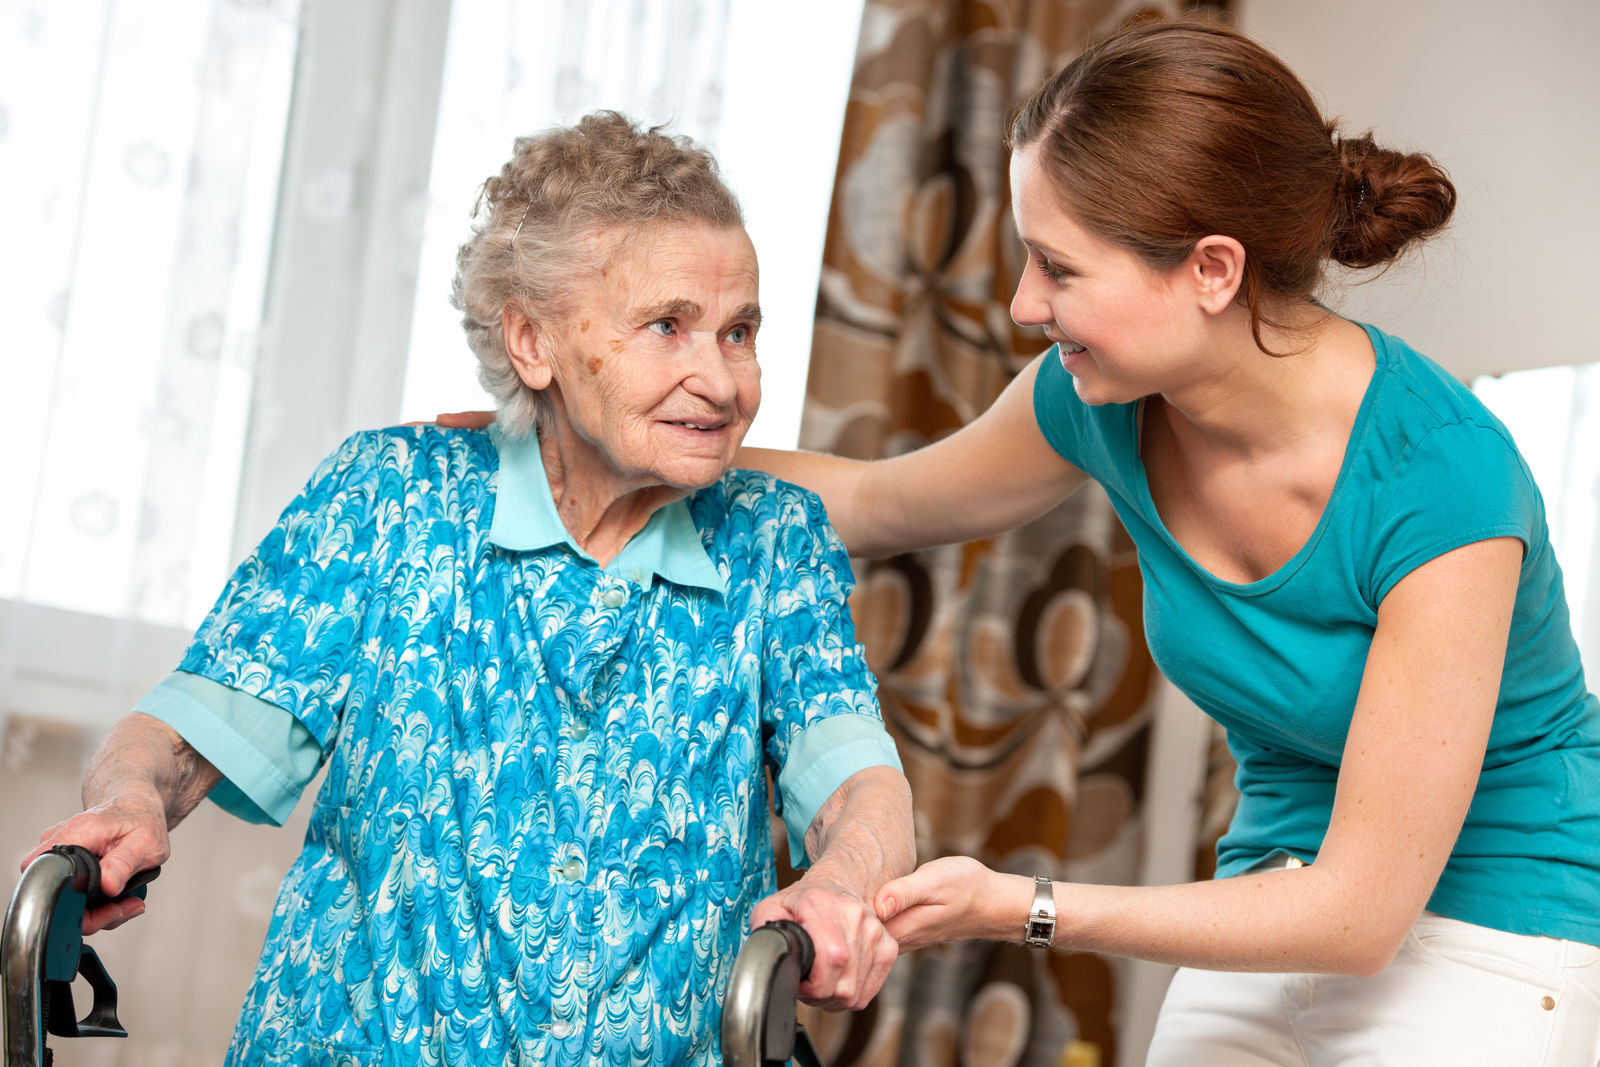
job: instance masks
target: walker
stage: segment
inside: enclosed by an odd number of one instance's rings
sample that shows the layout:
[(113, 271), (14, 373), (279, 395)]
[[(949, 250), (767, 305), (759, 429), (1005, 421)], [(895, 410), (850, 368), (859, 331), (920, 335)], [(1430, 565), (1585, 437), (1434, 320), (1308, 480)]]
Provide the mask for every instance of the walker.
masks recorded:
[[(3, 1067), (48, 1067), (53, 1057), (46, 1045), (45, 1032), (60, 1037), (127, 1037), (116, 1015), (116, 987), (93, 949), (83, 943), (81, 924), (86, 910), (130, 896), (145, 898), (145, 884), (159, 874), (159, 866), (135, 875), (117, 899), (101, 896), (99, 862), (92, 852), (80, 845), (60, 845), (37, 857), (24, 872), (13, 893), (0, 934), (0, 974), (4, 991), (0, 1028), (4, 1052)], [(77, 1018), (70, 985), (78, 974), (85, 978), (93, 993), (93, 1003), (85, 1018)]]
[(797, 1023), (795, 1005), (798, 987), (810, 969), (814, 956), (813, 943), (798, 922), (779, 920), (754, 930), (738, 954), (724, 999), (721, 1026), (722, 1052), (725, 1067), (781, 1067), (792, 1060), (799, 1067), (824, 1067), (803, 1026)]
[[(117, 989), (92, 947), (84, 944), (80, 926), (86, 911), (111, 901), (101, 895), (99, 861), (86, 847), (65, 844), (40, 855), (26, 868), (11, 898), (0, 935), (0, 975), (5, 993), (0, 1023), (5, 1058), (2, 1067), (49, 1067), (52, 1060), (45, 1033), (63, 1038), (128, 1036), (116, 1015)], [(810, 969), (815, 952), (809, 937), (797, 922), (781, 920), (754, 930), (737, 957), (723, 1001), (721, 1028), (724, 1067), (779, 1067), (792, 1061), (799, 1067), (824, 1067), (803, 1026), (798, 1023), (795, 1009), (798, 986)], [(93, 991), (93, 1004), (84, 1018), (77, 1018), (70, 984), (81, 974)], [(145, 885), (159, 874), (159, 867), (134, 875), (121, 897), (145, 898)]]

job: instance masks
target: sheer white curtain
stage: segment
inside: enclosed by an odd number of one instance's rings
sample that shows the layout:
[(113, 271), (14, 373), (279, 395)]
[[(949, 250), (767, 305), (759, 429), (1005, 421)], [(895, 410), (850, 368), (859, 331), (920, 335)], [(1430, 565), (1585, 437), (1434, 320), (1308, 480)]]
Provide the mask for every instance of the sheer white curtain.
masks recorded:
[(7, 458), (0, 473), (0, 712), (40, 712), (92, 722), (143, 682), (137, 660), (170, 654), (225, 572), (246, 411), (259, 354), (260, 304), (297, 40), (298, 0), (245, 4), (182, 0), (157, 5), (101, 0), (53, 0), (0, 7), (0, 233), (0, 446)]

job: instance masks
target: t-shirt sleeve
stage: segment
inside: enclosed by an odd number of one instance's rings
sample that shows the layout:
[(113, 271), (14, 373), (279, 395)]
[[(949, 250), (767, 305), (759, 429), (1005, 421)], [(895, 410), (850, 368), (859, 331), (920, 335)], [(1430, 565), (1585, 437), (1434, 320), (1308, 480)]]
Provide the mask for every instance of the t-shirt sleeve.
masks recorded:
[(876, 697), (876, 685), (861, 645), (856, 641), (848, 605), (853, 579), (849, 559), (815, 495), (791, 488), (782, 491), (775, 543), (773, 587), (769, 594), (763, 653), (763, 714), (768, 756), (778, 771), (780, 809), (787, 828), (793, 866), (807, 865), (802, 838), (819, 808), (847, 777), (869, 766), (901, 767), (893, 744), (883, 727)]
[(360, 649), (369, 575), (383, 522), (382, 468), (376, 434), (357, 434), (321, 464), (302, 493), (285, 510), (275, 526), (233, 574), (178, 668), (289, 711), (325, 751), (332, 746)]
[(1532, 475), (1511, 441), (1495, 426), (1461, 420), (1438, 427), (1421, 439), (1384, 495), (1375, 536), (1374, 569), (1371, 577), (1372, 603), (1380, 603), (1397, 582), (1423, 564), (1463, 545), (1499, 537), (1515, 537), (1523, 543), (1525, 553), (1533, 545), (1542, 506)]

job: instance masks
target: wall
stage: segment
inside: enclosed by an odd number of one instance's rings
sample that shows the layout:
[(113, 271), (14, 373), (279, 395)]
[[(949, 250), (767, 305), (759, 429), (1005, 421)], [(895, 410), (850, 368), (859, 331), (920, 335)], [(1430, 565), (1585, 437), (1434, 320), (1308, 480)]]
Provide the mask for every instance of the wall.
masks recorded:
[(1421, 260), (1346, 295), (1340, 308), (1399, 334), (1463, 378), (1515, 369), (1600, 360), (1600, 334), (1586, 322), (1596, 280), (1595, 251), (1600, 242), (1600, 121), (1600, 5), (1591, 0), (1540, 0), (1530, 5), (1473, 0), (1235, 0), (1239, 27), (1277, 51), (1312, 87), (1327, 113), (1342, 117), (1347, 132), (1374, 130), (1379, 142), (1427, 151), (1444, 164), (1461, 193), (1457, 217), (1446, 237), (1427, 248)]

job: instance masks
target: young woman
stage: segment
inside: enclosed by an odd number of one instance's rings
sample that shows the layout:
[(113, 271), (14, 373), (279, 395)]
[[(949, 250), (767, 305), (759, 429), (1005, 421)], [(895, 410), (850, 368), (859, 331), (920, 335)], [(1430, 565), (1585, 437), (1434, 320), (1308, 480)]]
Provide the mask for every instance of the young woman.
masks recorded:
[(1054, 342), (979, 419), (946, 440), (877, 463), (746, 449), (739, 459), (818, 490), (848, 547), (864, 556), (986, 536), (1039, 515), (1090, 476), (1104, 485), (1141, 553), (1148, 641), (1163, 672), (1228, 729), (1242, 795), (1212, 882), (1160, 887), (1057, 884), (992, 871), (968, 857), (938, 858), (880, 891), (877, 908), (903, 949), (958, 938), (1008, 939), (1178, 964), (1150, 1055), (1151, 1064), (1578, 1064), (1600, 1060), (1600, 709), (1585, 685), (1538, 491), (1508, 432), (1456, 379), (1396, 337), (1329, 312), (1315, 299), (1328, 261), (1357, 268), (1385, 265), (1447, 223), (1456, 192), (1432, 160), (1339, 135), (1289, 69), (1252, 41), (1214, 24), (1168, 23), (1137, 27), (1098, 45), (1043, 85), (1013, 127), (1012, 205), (1029, 258), (1011, 312)]

